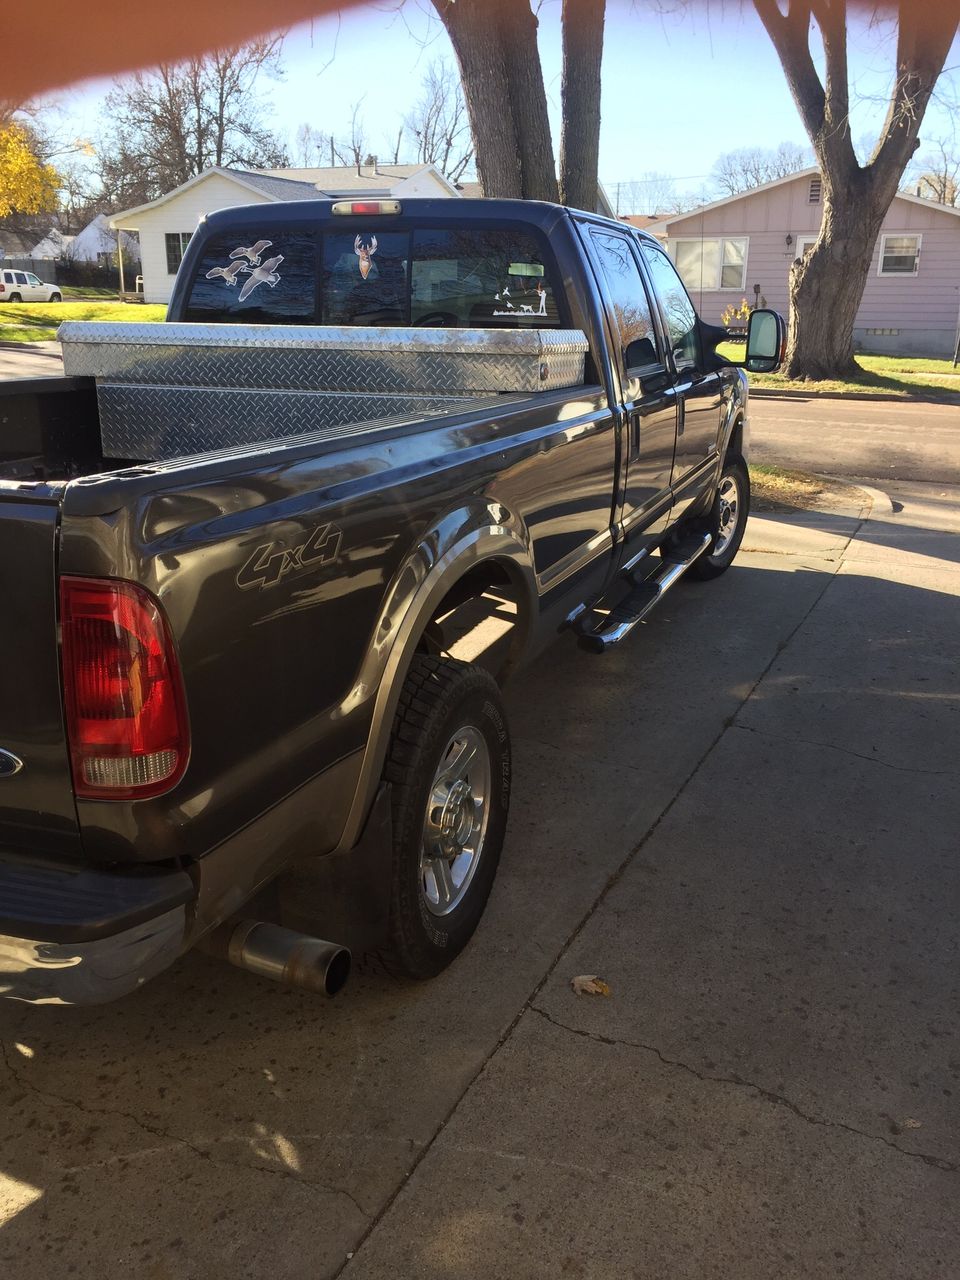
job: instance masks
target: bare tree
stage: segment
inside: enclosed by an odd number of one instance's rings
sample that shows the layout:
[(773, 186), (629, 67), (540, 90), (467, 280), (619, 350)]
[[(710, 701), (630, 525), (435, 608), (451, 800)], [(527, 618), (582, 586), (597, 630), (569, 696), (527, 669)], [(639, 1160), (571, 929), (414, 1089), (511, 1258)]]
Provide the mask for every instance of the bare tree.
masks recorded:
[[(433, 163), (451, 183), (458, 183), (474, 160), (469, 120), (458, 74), (447, 62), (439, 61), (430, 65), (424, 78), (422, 95), (415, 107), (404, 119), (405, 130), (416, 140), (416, 160), (422, 163)], [(403, 136), (401, 129), (394, 152), (394, 163), (398, 162)]]
[(733, 195), (803, 170), (813, 163), (812, 150), (790, 142), (783, 142), (774, 150), (759, 148), (745, 148), (720, 155), (712, 168), (712, 179), (723, 195)]
[(561, 96), (562, 126), (560, 157), (560, 197), (564, 204), (590, 210), (597, 208), (601, 81), (600, 73), (602, 58), (605, 0), (563, 0), (562, 15), (563, 45), (563, 70)]
[(675, 181), (670, 175), (655, 171), (647, 171), (638, 178), (615, 183), (613, 188), (616, 213), (624, 215), (675, 212), (679, 197), (676, 188)]
[(179, 65), (163, 65), (120, 82), (106, 100), (104, 116), (110, 123), (97, 149), (101, 188), (105, 199), (116, 205), (146, 202), (190, 179), (210, 166), (267, 168), (280, 167), (288, 162), (286, 152), (266, 124), (265, 108), (256, 91), (260, 75), (280, 75), (281, 37), (228, 48)]
[(931, 149), (921, 157), (918, 164), (912, 168), (909, 181), (906, 185), (907, 189), (914, 191), (919, 196), (951, 206), (960, 206), (960, 153), (952, 140), (945, 138), (936, 139)]
[[(941, 0), (937, 6), (901, 0), (889, 6), (897, 21), (895, 75), (883, 128), (867, 164), (858, 163), (851, 137), (847, 47), (847, 0), (754, 0), (754, 5), (776, 49), (821, 170), (823, 185), (823, 217), (817, 245), (792, 267), (790, 277), (790, 319), (785, 371), (791, 377), (822, 379), (840, 376), (856, 365), (853, 358), (853, 327), (882, 223), (910, 159), (918, 147), (918, 132), (928, 103), (960, 23), (960, 0)], [(824, 76), (818, 71), (811, 45), (811, 22), (815, 22), (823, 52)]]

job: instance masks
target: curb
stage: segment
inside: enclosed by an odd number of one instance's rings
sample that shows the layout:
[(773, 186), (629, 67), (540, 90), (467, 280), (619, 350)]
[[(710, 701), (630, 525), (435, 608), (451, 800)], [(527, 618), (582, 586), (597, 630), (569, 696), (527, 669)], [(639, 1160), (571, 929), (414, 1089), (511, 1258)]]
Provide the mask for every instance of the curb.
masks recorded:
[(803, 401), (830, 400), (904, 404), (944, 404), (953, 405), (960, 404), (960, 387), (956, 393), (944, 389), (944, 396), (905, 396), (882, 393), (874, 394), (855, 392), (799, 391), (787, 389), (765, 388), (758, 388), (751, 386), (749, 390), (749, 398), (791, 400)]

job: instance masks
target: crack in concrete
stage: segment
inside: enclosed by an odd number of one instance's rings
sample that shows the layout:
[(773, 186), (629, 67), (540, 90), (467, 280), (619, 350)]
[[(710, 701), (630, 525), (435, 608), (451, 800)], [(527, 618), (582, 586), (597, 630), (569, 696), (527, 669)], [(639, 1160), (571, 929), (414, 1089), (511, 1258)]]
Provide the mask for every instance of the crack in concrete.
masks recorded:
[(730, 727), (790, 745), (807, 745), (818, 748), (839, 752), (892, 770), (927, 776), (946, 776), (955, 777), (960, 776), (957, 770), (932, 770), (894, 764), (882, 758), (858, 752), (852, 749), (834, 744), (777, 734), (735, 721)]
[(539, 1005), (531, 1004), (530, 1009), (556, 1028), (582, 1038), (608, 1046), (633, 1048), (653, 1055), (665, 1066), (685, 1072), (701, 1082), (723, 1084), (753, 1092), (768, 1102), (785, 1108), (806, 1124), (840, 1130), (869, 1141), (878, 1142), (902, 1155), (943, 1171), (954, 1173), (960, 1172), (960, 1163), (947, 1160), (921, 1152), (907, 1149), (879, 1134), (871, 1134), (839, 1120), (832, 1120), (808, 1114), (787, 1097), (736, 1074), (720, 1075), (703, 1072), (679, 1059), (669, 1058), (655, 1045), (607, 1036), (573, 1027), (556, 1019)]
[[(6, 1044), (0, 1039), (0, 1057), (13, 1080), (22, 1088), (48, 1105), (68, 1106), (84, 1115), (93, 1115), (126, 1120), (145, 1133), (163, 1140), (168, 1146), (185, 1148), (201, 1159), (223, 1168), (246, 1169), (286, 1178), (310, 1187), (348, 1198), (364, 1219), (371, 1217), (349, 1191), (315, 1178), (308, 1177), (293, 1169), (220, 1158), (213, 1154), (212, 1149), (199, 1146), (179, 1134), (151, 1125), (140, 1117), (119, 1109), (93, 1106), (70, 1097), (40, 1088), (24, 1077), (11, 1060)], [(131, 1152), (127, 1157), (120, 1153), (114, 1158), (118, 1162), (126, 1158), (135, 1159), (139, 1153)], [(223, 1140), (217, 1138), (214, 1145)]]

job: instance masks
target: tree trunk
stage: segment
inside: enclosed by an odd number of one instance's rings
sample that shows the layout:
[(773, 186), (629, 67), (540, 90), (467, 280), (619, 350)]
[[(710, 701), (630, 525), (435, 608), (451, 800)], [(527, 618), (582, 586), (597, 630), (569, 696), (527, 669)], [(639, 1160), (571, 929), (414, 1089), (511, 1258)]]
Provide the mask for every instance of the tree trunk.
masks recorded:
[[(919, 144), (918, 135), (925, 110), (958, 28), (959, 0), (943, 0), (935, 5), (918, 5), (915, 0), (898, 0), (894, 7), (898, 20), (895, 78), (884, 126), (868, 164), (859, 165), (851, 142), (847, 47), (847, 0), (788, 0), (784, 10), (781, 0), (754, 0), (754, 5), (776, 49), (821, 170), (824, 196), (824, 212), (819, 239), (809, 256), (791, 269), (788, 346), (784, 372), (792, 378), (826, 379), (845, 375), (853, 364), (853, 326), (866, 283), (877, 238), (908, 161)], [(815, 18), (823, 44), (823, 79), (809, 50), (810, 28)]]
[(537, 41), (538, 21), (531, 9), (529, 0), (499, 0), (499, 28), (510, 90), (510, 99), (520, 161), (522, 198), (558, 202), (559, 194), (544, 82)]
[(458, 62), (475, 148), (478, 177), (486, 197), (558, 200), (558, 192), (544, 82), (537, 44), (537, 21), (527, 0), (433, 0), (450, 38)]
[(562, 19), (563, 35), (562, 128), (560, 154), (560, 191), (562, 203), (594, 212), (597, 206), (602, 56), (605, 0), (563, 0)]
[(790, 305), (787, 350), (782, 372), (789, 378), (830, 379), (844, 376), (854, 367), (853, 328), (870, 269), (873, 252), (888, 204), (872, 190), (868, 177), (858, 168), (839, 189), (824, 175), (824, 209), (820, 235), (814, 248), (790, 269)]
[(498, 22), (492, 20), (492, 10), (499, 10), (504, 0), (492, 4), (483, 0), (457, 0), (454, 4), (443, 0), (433, 0), (449, 35), (458, 63), (475, 146), (478, 178), (486, 197), (520, 198), (522, 194), (520, 159), (511, 105), (510, 89)]

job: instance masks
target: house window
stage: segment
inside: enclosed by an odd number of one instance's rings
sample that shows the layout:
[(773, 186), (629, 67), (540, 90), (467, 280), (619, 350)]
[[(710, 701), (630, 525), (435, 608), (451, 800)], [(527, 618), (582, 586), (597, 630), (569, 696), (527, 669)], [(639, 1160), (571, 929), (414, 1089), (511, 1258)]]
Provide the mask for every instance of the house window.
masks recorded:
[(818, 176), (810, 179), (808, 191), (808, 204), (820, 204), (822, 197), (822, 179)]
[(878, 275), (915, 275), (918, 270), (921, 240), (919, 235), (888, 234), (881, 237), (880, 261)]
[(795, 257), (803, 259), (817, 242), (818, 236), (802, 236), (797, 238), (797, 249)]
[(724, 289), (742, 290), (744, 286), (748, 239), (744, 238), (677, 240), (670, 247), (678, 270), (684, 282), (689, 289), (698, 291)]
[(187, 245), (191, 239), (192, 233), (188, 232), (178, 232), (174, 233), (166, 233), (165, 240), (168, 275), (176, 275), (184, 254)]

